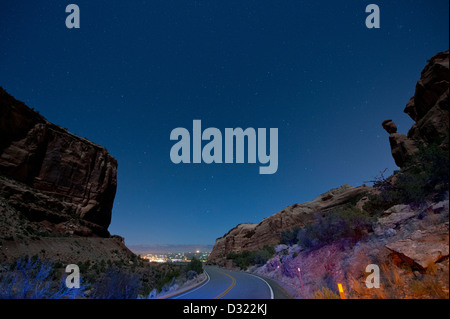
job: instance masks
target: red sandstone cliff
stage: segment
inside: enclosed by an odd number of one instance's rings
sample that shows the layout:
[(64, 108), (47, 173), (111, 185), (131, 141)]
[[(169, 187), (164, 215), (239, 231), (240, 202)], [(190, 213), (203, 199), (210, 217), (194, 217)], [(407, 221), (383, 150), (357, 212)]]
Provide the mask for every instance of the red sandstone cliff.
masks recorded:
[(325, 213), (337, 207), (356, 201), (361, 201), (359, 205), (365, 200), (364, 195), (372, 189), (364, 185), (359, 187), (353, 187), (349, 185), (344, 185), (338, 188), (333, 189), (319, 196), (312, 201), (299, 204), (292, 205), (273, 215), (264, 219), (259, 224), (249, 223), (240, 224), (232, 229), (225, 235), (217, 239), (208, 260), (211, 263), (223, 265), (226, 261), (227, 255), (232, 252), (238, 253), (246, 250), (251, 251), (255, 251), (264, 247), (265, 245), (274, 246), (280, 243), (282, 232), (298, 227), (302, 228), (308, 223), (312, 222), (315, 218), (315, 213)]
[(29, 221), (43, 225), (53, 233), (72, 235), (109, 237), (108, 227), (111, 221), (111, 213), (117, 185), (116, 174), (117, 162), (106, 149), (86, 139), (79, 137), (56, 125), (51, 123), (23, 103), (17, 100), (0, 87), (0, 198), (7, 206), (15, 209)]
[(449, 93), (449, 51), (445, 51), (437, 54), (431, 58), (421, 73), (421, 77), (417, 82), (414, 95), (407, 104), (404, 110), (415, 122), (408, 132), (407, 136), (396, 132), (397, 128), (395, 124), (392, 120), (385, 120), (382, 124), (386, 131), (390, 134), (389, 139), (393, 157), (398, 167), (403, 167), (408, 156), (414, 154), (418, 149), (418, 145), (422, 144), (427, 145), (433, 143), (438, 143), (444, 149), (448, 150), (449, 140), (449, 105), (448, 101)]

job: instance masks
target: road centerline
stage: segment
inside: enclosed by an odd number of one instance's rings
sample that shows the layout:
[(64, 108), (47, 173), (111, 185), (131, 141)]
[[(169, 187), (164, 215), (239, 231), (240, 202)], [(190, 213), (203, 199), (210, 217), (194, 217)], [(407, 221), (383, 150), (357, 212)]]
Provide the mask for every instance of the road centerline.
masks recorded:
[(236, 284), (236, 279), (232, 276), (224, 272), (219, 272), (231, 278), (232, 279), (232, 283), (231, 284), (227, 289), (213, 299), (220, 299), (228, 293)]

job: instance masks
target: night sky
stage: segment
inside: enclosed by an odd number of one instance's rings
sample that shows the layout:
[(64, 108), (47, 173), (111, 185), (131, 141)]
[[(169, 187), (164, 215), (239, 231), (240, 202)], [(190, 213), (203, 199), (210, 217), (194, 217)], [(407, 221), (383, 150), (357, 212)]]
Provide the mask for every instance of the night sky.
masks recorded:
[[(0, 5), (0, 85), (11, 95), (37, 110), (50, 121), (105, 147), (118, 161), (118, 185), (109, 232), (124, 236), (127, 244), (210, 244), (241, 222), (258, 222), (290, 205), (311, 200), (322, 193), (346, 183), (356, 187), (372, 179), (385, 169), (389, 175), (397, 168), (391, 155), (387, 134), (380, 124), (390, 117), (404, 134), (414, 122), (402, 111), (414, 91), (422, 69), (433, 55), (449, 48), (449, 0), (364, 1), (360, 0), (323, 1), (236, 0), (58, 1), (1, 0)], [(169, 137), (174, 128), (183, 127), (191, 131), (193, 119), (201, 119), (202, 127), (231, 128), (278, 128), (278, 171), (271, 175), (259, 175), (259, 164), (173, 164), (168, 153), (174, 143)], [(370, 3), (376, 3), (381, 11), (381, 29), (366, 29), (366, 5)], [(66, 29), (66, 5), (76, 3), (80, 11), (80, 29)]]

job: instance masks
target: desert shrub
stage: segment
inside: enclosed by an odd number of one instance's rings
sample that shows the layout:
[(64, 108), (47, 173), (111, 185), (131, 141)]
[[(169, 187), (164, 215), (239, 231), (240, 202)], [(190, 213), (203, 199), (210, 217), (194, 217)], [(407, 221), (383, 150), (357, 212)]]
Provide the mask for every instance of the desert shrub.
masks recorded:
[(415, 297), (422, 298), (445, 299), (449, 299), (448, 284), (448, 267), (446, 271), (441, 273), (438, 271), (434, 262), (430, 262), (426, 270), (425, 274), (422, 275), (421, 278), (417, 278), (410, 283), (410, 287), (414, 293)]
[(233, 252), (227, 255), (227, 259), (231, 259), (235, 265), (243, 269), (247, 269), (251, 265), (262, 265), (266, 263), (275, 253), (274, 248), (269, 246), (264, 246), (261, 250), (255, 251), (249, 252), (251, 251), (244, 251), (240, 253), (235, 253)]
[(323, 216), (319, 215), (316, 221), (308, 224), (303, 229), (299, 231), (297, 237), (300, 245), (307, 249), (314, 249), (318, 248), (342, 238), (348, 238), (357, 241), (361, 239), (364, 233), (371, 229), (372, 219), (367, 213), (354, 207), (330, 211)]
[(36, 257), (29, 258), (21, 258), (13, 265), (11, 265), (10, 269), (7, 273), (0, 276), (0, 299), (62, 299), (83, 297), (85, 292), (85, 286), (82, 282), (80, 288), (67, 288), (65, 284), (65, 278), (57, 278), (53, 263), (49, 261), (44, 261)]
[(166, 271), (162, 271), (157, 274), (157, 279), (156, 288), (160, 293), (163, 288), (163, 287), (171, 282), (173, 282), (173, 280), (181, 275), (181, 271), (180, 268), (175, 268), (169, 267)]
[(198, 274), (202, 272), (203, 270), (202, 262), (198, 259), (195, 257), (193, 257), (190, 262), (186, 267), (186, 271), (188, 272), (192, 270), (193, 271), (194, 271)]
[(268, 246), (264, 246), (264, 248), (251, 254), (250, 263), (250, 264), (255, 265), (264, 265), (275, 253), (275, 251), (273, 247)]
[(281, 244), (289, 245), (290, 246), (296, 244), (298, 241), (298, 237), (297, 239), (298, 232), (302, 229), (299, 227), (295, 227), (291, 230), (289, 230), (282, 232), (281, 237)]
[(394, 205), (401, 204), (419, 204), (423, 202), (428, 198), (436, 200), (441, 200), (446, 191), (449, 189), (449, 154), (436, 144), (432, 144), (427, 146), (419, 145), (419, 150), (407, 160), (405, 165), (401, 170), (396, 172), (392, 177), (386, 178), (382, 175), (374, 180), (373, 186), (378, 190), (378, 194), (373, 194), (369, 196), (369, 201), (364, 205), (364, 209), (370, 212), (371, 214), (376, 215)]
[(425, 174), (426, 178), (425, 179), (426, 183), (425, 188), (428, 191), (434, 190), (441, 191), (447, 191), (449, 187), (449, 155), (448, 150), (444, 150), (437, 144), (431, 144), (427, 146), (420, 146), (418, 151), (411, 161), (411, 165), (415, 164), (418, 165)]
[(78, 266), (80, 270), (80, 273), (87, 273), (90, 268), (91, 263), (90, 260), (86, 260), (84, 263), (80, 261), (80, 262), (77, 263)]
[(330, 289), (326, 287), (323, 287), (319, 290), (315, 291), (314, 295), (315, 297), (315, 299), (340, 299), (340, 296), (334, 292)]
[(111, 267), (93, 284), (91, 297), (95, 299), (133, 299), (137, 298), (140, 287), (140, 279), (137, 274), (133, 274), (124, 269), (114, 266)]
[(249, 251), (244, 251), (240, 253), (236, 253), (232, 252), (227, 255), (227, 259), (231, 259), (235, 265), (242, 269), (247, 269), (250, 265), (250, 258), (251, 252)]

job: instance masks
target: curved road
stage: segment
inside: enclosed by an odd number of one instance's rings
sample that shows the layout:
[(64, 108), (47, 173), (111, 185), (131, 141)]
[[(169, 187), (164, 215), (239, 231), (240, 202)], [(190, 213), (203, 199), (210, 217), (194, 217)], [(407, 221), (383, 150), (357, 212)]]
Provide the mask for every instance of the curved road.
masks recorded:
[(272, 287), (263, 279), (248, 273), (223, 269), (215, 266), (205, 266), (204, 269), (209, 279), (203, 284), (198, 287), (171, 298), (172, 299), (273, 299), (274, 297)]

